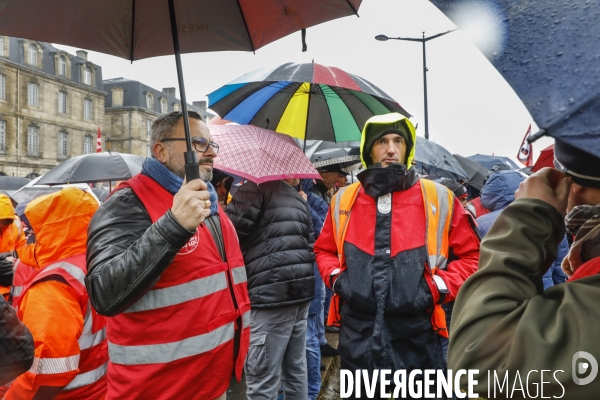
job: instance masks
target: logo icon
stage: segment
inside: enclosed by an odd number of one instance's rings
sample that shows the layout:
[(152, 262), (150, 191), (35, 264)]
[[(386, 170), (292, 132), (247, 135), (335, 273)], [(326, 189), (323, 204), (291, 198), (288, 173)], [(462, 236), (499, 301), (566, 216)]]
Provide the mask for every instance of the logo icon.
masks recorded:
[(196, 232), (190, 239), (186, 244), (184, 247), (182, 247), (178, 253), (178, 255), (186, 255), (190, 253), (196, 249), (199, 243), (200, 239), (200, 231), (198, 228)]
[[(575, 384), (580, 385), (586, 385), (592, 382), (596, 377), (598, 373), (598, 365), (597, 361), (594, 356), (587, 352), (583, 351), (579, 351), (574, 354), (572, 360), (572, 376)], [(589, 375), (584, 378), (579, 377), (589, 372)]]

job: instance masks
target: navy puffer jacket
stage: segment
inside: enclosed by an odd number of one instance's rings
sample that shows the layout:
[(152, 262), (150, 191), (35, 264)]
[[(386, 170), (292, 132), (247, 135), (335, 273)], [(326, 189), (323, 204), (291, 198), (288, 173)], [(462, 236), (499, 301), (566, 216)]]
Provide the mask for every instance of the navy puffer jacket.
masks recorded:
[(315, 238), (310, 210), (306, 202), (294, 188), (284, 181), (272, 181), (258, 185), (252, 182), (248, 182), (238, 189), (225, 210), (237, 231), (246, 267), (251, 305), (254, 308), (267, 308), (290, 305), (307, 302), (313, 299), (315, 282), (313, 266), (314, 260), (313, 249)]

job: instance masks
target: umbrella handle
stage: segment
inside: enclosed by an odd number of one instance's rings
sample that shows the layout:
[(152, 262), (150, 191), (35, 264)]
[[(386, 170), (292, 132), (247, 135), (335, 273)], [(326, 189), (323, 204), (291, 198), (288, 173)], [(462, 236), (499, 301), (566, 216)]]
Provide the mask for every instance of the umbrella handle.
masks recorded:
[(193, 151), (188, 151), (184, 152), (186, 181), (189, 182), (195, 179), (200, 179), (199, 169), (198, 160), (197, 162), (196, 152), (192, 150)]

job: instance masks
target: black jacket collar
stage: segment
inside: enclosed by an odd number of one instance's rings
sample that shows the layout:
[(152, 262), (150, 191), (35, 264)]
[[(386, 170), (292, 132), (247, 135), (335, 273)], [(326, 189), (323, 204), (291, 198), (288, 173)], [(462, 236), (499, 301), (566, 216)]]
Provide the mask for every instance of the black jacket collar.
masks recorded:
[(375, 198), (397, 191), (402, 191), (411, 188), (414, 184), (418, 182), (419, 178), (414, 168), (407, 170), (405, 165), (399, 164), (394, 164), (385, 168), (381, 167), (381, 164), (375, 164), (368, 167), (368, 169), (357, 175), (357, 179), (361, 182), (366, 194)]

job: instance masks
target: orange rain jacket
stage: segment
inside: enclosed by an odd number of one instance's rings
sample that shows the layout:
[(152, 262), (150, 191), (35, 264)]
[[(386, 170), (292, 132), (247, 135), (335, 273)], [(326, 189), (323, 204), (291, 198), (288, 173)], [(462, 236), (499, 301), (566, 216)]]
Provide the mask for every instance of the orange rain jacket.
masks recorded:
[[(31, 331), (35, 344), (35, 359), (38, 365), (16, 379), (10, 387), (4, 399), (32, 400), (36, 395), (50, 392), (56, 395), (55, 399), (102, 399), (105, 395), (105, 380), (106, 362), (108, 358), (106, 340), (95, 342), (90, 349), (79, 348), (81, 340), (87, 328), (83, 321), (93, 320), (96, 336), (100, 333), (104, 335), (104, 317), (98, 316), (90, 306), (84, 287), (73, 284), (55, 275), (36, 281), (34, 274), (17, 305), (19, 317)], [(35, 199), (26, 206), (25, 214), (36, 236), (36, 242), (17, 250), (21, 261), (37, 269), (39, 275), (48, 275), (49, 270), (69, 264), (81, 267), (85, 275), (85, 256), (88, 224), (98, 207), (97, 201), (89, 194), (77, 188), (65, 188), (58, 192)], [(94, 358), (91, 363), (98, 363), (105, 371), (93, 384), (67, 391), (76, 377), (81, 377), (83, 365), (90, 364), (90, 357)], [(68, 368), (62, 368), (60, 360), (68, 360)], [(87, 316), (88, 312), (93, 312), (93, 319)], [(46, 360), (48, 365), (40, 367)]]
[[(24, 233), (21, 224), (16, 215), (11, 201), (9, 197), (3, 194), (0, 194), (0, 220), (5, 219), (9, 219), (14, 221), (12, 224), (0, 227), (0, 253), (11, 253), (26, 244), (25, 234)], [(8, 298), (10, 291), (10, 287), (0, 286), (0, 293), (8, 302)]]

